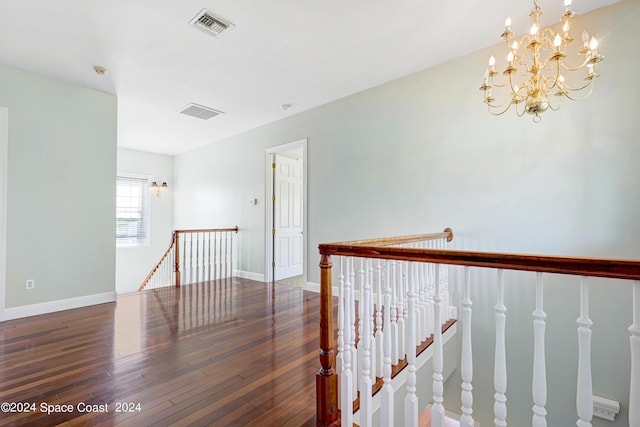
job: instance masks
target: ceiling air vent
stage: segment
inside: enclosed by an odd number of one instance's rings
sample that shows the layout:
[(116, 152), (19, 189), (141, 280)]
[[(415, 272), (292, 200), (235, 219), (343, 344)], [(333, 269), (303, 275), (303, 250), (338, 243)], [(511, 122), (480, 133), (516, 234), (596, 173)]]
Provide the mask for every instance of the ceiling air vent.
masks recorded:
[(207, 107), (192, 103), (179, 110), (179, 113), (205, 120), (207, 120), (219, 115), (224, 114), (223, 112)]
[(213, 14), (205, 9), (202, 9), (189, 23), (202, 30), (208, 34), (218, 38), (225, 32), (234, 26), (232, 23), (220, 17)]

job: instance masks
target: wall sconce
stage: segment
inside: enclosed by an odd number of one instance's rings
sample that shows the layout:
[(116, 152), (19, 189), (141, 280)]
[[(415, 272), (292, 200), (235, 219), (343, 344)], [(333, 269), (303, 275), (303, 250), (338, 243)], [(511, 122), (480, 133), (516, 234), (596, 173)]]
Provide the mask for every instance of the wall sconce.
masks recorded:
[(158, 185), (156, 181), (153, 181), (150, 187), (150, 191), (158, 197), (159, 197), (161, 193), (168, 189), (168, 186), (166, 182), (163, 182), (161, 186)]

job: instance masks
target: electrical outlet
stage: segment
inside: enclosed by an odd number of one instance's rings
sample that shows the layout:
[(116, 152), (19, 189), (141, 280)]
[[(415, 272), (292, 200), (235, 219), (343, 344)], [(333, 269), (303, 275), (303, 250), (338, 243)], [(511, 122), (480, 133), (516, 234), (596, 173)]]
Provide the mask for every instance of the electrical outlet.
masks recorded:
[(35, 285), (35, 280), (33, 279), (29, 279), (27, 280), (26, 281), (26, 289), (34, 289)]

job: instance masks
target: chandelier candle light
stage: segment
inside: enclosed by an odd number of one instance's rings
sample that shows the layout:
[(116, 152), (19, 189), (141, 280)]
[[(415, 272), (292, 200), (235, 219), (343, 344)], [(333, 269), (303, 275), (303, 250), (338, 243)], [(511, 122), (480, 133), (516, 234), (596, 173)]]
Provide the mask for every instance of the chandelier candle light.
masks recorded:
[[(574, 100), (585, 99), (592, 93), (594, 82), (598, 75), (598, 63), (605, 58), (597, 52), (598, 42), (585, 31), (582, 32), (583, 48), (576, 54), (585, 58), (575, 61), (580, 65), (572, 66), (566, 64), (565, 59), (569, 56), (568, 49), (573, 39), (570, 34), (572, 20), (576, 15), (571, 9), (572, 0), (564, 0), (565, 11), (561, 18), (562, 30), (556, 34), (551, 28), (540, 29), (539, 19), (543, 12), (535, 0), (534, 6), (529, 16), (532, 21), (530, 32), (519, 39), (514, 39), (514, 33), (511, 29), (511, 18), (506, 18), (505, 29), (500, 37), (505, 40), (508, 48), (506, 68), (502, 71), (504, 82), (497, 81), (498, 72), (495, 68), (496, 58), (492, 55), (484, 75), (484, 82), (480, 88), (484, 93), (484, 101), (488, 106), (489, 112), (494, 115), (500, 115), (506, 112), (511, 105), (515, 105), (516, 115), (522, 116), (526, 113), (533, 115), (533, 121), (538, 122), (542, 119), (541, 114), (549, 108), (557, 111), (564, 97)], [(573, 87), (566, 81), (563, 73), (572, 73), (582, 70), (585, 80)], [(502, 103), (497, 103), (492, 92), (494, 87), (506, 92), (506, 97)], [(550, 99), (551, 94), (559, 100), (555, 106)]]

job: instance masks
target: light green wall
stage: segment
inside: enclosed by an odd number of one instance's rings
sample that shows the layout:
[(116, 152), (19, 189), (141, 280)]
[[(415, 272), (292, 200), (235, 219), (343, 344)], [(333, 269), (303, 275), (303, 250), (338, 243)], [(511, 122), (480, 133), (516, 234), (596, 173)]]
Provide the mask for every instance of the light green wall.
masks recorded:
[(130, 173), (148, 175), (160, 185), (164, 182), (168, 183), (169, 189), (158, 197), (150, 194), (150, 214), (151, 236), (149, 247), (128, 247), (116, 249), (116, 289), (118, 293), (135, 292), (150, 271), (158, 261), (171, 242), (171, 233), (173, 229), (173, 156), (164, 155), (120, 148), (118, 149), (117, 170), (121, 173)]
[[(115, 291), (115, 249), (114, 238), (117, 100), (114, 96), (0, 66), (0, 104), (9, 109), (7, 224), (6, 308), (11, 308)], [(35, 290), (25, 290), (26, 279), (35, 279)]]
[[(559, 112), (546, 112), (541, 124), (534, 124), (530, 117), (517, 118), (511, 113), (496, 118), (486, 113), (479, 88), (489, 55), (503, 50), (501, 45), (478, 52), (176, 157), (176, 224), (180, 227), (204, 227), (218, 222), (239, 224), (239, 269), (264, 273), (264, 148), (308, 137), (308, 251), (309, 281), (319, 282), (317, 243), (439, 230), (451, 225), (456, 233), (454, 247), (483, 250), (616, 257), (640, 259), (640, 194), (638, 190), (640, 149), (636, 79), (638, 67), (637, 42), (640, 38), (640, 2), (627, 0), (576, 19), (575, 27), (587, 27), (601, 39), (600, 52), (606, 55), (592, 98), (581, 102), (566, 102)], [(614, 282), (594, 281), (593, 297), (594, 343), (594, 394), (628, 403), (629, 345), (627, 327), (631, 323), (630, 286)], [(575, 425), (577, 282), (548, 276), (545, 290), (548, 311), (549, 425)], [(508, 273), (509, 420), (511, 425), (530, 425), (531, 403), (533, 276)], [(492, 421), (493, 377), (493, 306), (495, 302), (495, 273), (474, 270), (475, 411), (483, 426)], [(459, 387), (450, 382), (444, 406), (459, 413)], [(627, 413), (624, 406), (618, 423), (609, 425), (624, 426)], [(258, 208), (245, 203), (251, 196), (260, 198)]]

